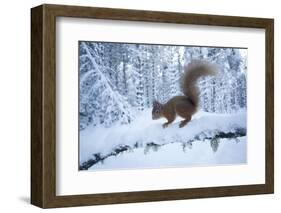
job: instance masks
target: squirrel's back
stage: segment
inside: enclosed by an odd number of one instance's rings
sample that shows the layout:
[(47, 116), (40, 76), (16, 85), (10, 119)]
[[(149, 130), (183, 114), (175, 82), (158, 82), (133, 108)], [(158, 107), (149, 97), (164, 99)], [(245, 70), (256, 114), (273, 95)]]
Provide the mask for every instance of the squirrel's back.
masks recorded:
[(205, 76), (211, 75), (216, 75), (217, 71), (216, 67), (208, 62), (200, 60), (194, 60), (184, 67), (184, 72), (180, 83), (181, 89), (185, 96), (187, 96), (189, 99), (194, 105), (197, 109), (199, 102), (199, 90), (197, 86), (197, 81), (200, 77)]

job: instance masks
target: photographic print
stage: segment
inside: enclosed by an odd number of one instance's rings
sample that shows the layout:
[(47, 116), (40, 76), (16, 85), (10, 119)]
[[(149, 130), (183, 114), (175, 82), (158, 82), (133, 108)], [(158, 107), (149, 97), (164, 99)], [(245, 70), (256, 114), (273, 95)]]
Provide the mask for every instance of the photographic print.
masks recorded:
[(31, 173), (31, 204), (43, 208), (50, 208), (191, 199), (265, 194), (274, 193), (274, 96), (274, 19), (260, 18), (139, 10), (43, 4), (31, 9)]
[(213, 47), (158, 44), (143, 44), (89, 41), (79, 41), (79, 72), (79, 170), (98, 171), (103, 170), (138, 169), (230, 165), (247, 164), (247, 48), (237, 47)]

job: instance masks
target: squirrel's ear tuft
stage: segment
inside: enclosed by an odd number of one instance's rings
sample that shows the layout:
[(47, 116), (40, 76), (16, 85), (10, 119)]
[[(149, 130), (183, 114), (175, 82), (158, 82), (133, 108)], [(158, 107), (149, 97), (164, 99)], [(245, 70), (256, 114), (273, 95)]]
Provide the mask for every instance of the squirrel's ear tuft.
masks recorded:
[(154, 100), (153, 102), (153, 106), (159, 106), (160, 104), (158, 101)]

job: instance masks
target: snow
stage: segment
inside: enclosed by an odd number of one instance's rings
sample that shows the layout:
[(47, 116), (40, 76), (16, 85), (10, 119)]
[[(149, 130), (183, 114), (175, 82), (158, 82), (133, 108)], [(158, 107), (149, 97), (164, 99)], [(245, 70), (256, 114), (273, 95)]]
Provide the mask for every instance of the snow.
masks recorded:
[(151, 150), (146, 152), (145, 148), (140, 148), (124, 152), (116, 156), (111, 156), (104, 161), (98, 163), (90, 168), (88, 170), (109, 170), (118, 168), (119, 169), (134, 169), (157, 168), (180, 167), (220, 165), (233, 164), (246, 164), (246, 137), (240, 137), (238, 142), (234, 139), (221, 139), (218, 150), (215, 153), (211, 148), (209, 140), (203, 141), (196, 141), (192, 143), (192, 147), (184, 149), (180, 143), (171, 143), (161, 147), (159, 150), (155, 151)]
[[(183, 128), (178, 127), (181, 118), (178, 117), (171, 125), (163, 130), (162, 125), (165, 121), (164, 119), (154, 120), (151, 119), (151, 107), (136, 115), (136, 119), (132, 123), (125, 125), (115, 125), (108, 128), (101, 126), (90, 126), (80, 132), (80, 164), (92, 158), (94, 154), (99, 153), (103, 155), (109, 154), (113, 149), (119, 145), (127, 145), (132, 147), (137, 143), (139, 147), (132, 152), (127, 152), (105, 159), (103, 163), (94, 165), (93, 168), (132, 168), (162, 166), (205, 165), (213, 164), (246, 163), (246, 137), (240, 138), (240, 140), (230, 139), (232, 140), (224, 139), (220, 140), (217, 152), (214, 152), (210, 146), (210, 140), (192, 142), (192, 149), (186, 148), (184, 153), (182, 144), (187, 142), (202, 132), (206, 135), (211, 137), (215, 132), (220, 131), (231, 132), (237, 128), (246, 128), (246, 112), (242, 110), (234, 114), (220, 114), (203, 112), (201, 111), (195, 114), (191, 121)], [(150, 143), (160, 144), (166, 144), (160, 147), (158, 151), (151, 154), (144, 153), (145, 145)]]

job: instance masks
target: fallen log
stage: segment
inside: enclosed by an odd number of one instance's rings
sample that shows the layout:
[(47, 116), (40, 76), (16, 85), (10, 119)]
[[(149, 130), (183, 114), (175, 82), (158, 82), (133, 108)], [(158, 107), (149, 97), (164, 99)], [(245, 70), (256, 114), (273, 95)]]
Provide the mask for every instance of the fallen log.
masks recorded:
[[(192, 143), (198, 141), (210, 140), (210, 144), (213, 151), (216, 152), (218, 148), (220, 138), (221, 139), (234, 139), (240, 137), (246, 136), (246, 129), (244, 128), (237, 128), (230, 132), (225, 132), (217, 130), (215, 131), (209, 131), (206, 135), (206, 131), (200, 133), (194, 136), (193, 138), (186, 141), (172, 141), (168, 143), (160, 144), (158, 144), (154, 142), (149, 142), (144, 145), (144, 146), (144, 150), (145, 154), (151, 150), (157, 151), (161, 146), (164, 146), (171, 143), (182, 143), (183, 149), (183, 150), (187, 147), (192, 147)], [(143, 146), (137, 142), (132, 146), (126, 145), (119, 145), (113, 149), (109, 154), (103, 155), (100, 153), (94, 153), (92, 158), (84, 162), (79, 166), (79, 170), (87, 170), (94, 165), (100, 162), (102, 162), (109, 157), (114, 156), (116, 156), (121, 153), (128, 151), (132, 151), (139, 148)]]

